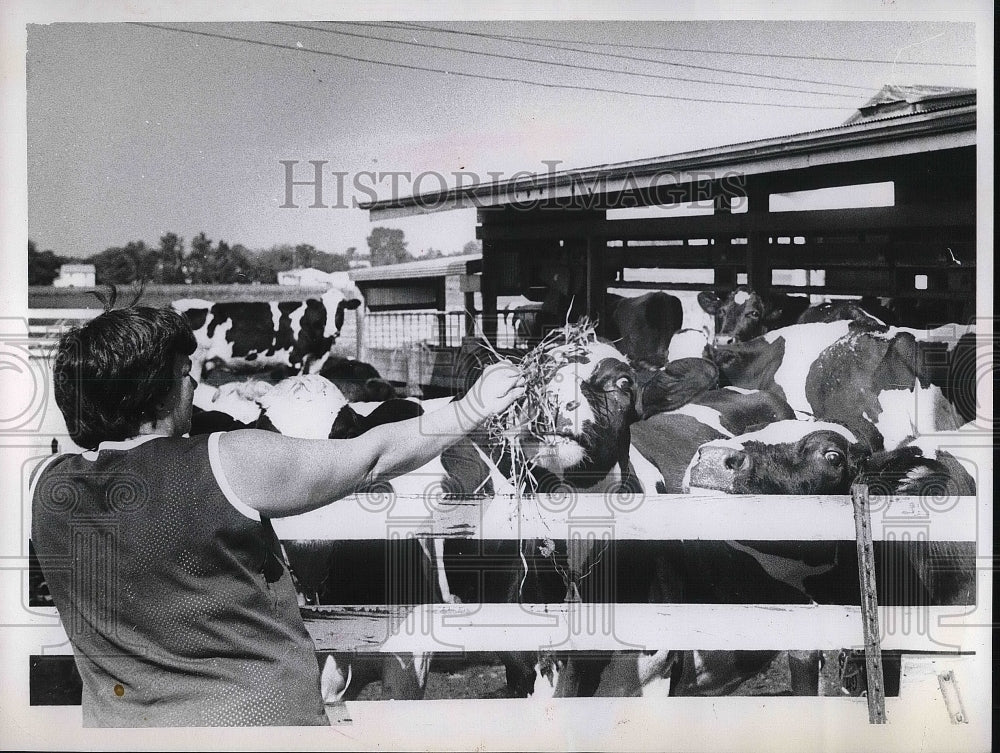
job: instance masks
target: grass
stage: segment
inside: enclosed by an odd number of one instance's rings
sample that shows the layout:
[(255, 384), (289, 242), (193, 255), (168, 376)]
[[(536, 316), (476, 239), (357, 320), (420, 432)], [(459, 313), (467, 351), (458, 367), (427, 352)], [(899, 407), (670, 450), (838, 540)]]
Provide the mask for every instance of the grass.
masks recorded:
[[(215, 284), (209, 285), (160, 285), (150, 284), (145, 287), (141, 303), (148, 306), (159, 307), (168, 305), (174, 300), (185, 298), (201, 298), (216, 302), (240, 302), (301, 300), (320, 297), (326, 289), (321, 287), (307, 287), (285, 286), (275, 284), (245, 285), (238, 284), (230, 285)], [(103, 288), (57, 288), (50, 286), (33, 286), (29, 288), (29, 309), (70, 308), (103, 308), (90, 290), (107, 290)], [(120, 287), (120, 296), (128, 297), (132, 286), (124, 285)]]

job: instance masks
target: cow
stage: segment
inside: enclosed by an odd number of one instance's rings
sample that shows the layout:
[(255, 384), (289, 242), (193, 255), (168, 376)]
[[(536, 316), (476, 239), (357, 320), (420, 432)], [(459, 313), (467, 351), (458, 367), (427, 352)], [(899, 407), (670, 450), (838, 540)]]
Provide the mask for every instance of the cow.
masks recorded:
[(779, 329), (747, 342), (715, 345), (710, 356), (719, 368), (720, 384), (768, 390), (786, 399), (799, 416), (835, 420), (852, 430), (871, 450), (894, 449), (910, 438), (928, 432), (958, 429), (975, 410), (974, 385), (967, 363), (975, 354), (974, 333), (965, 328), (949, 329), (940, 340), (932, 337), (918, 341), (913, 332), (889, 327), (876, 328), (848, 321), (802, 324)]
[(171, 302), (172, 309), (183, 315), (195, 334), (197, 349), (192, 359), (200, 372), (221, 364), (231, 368), (246, 368), (261, 369), (276, 367), (292, 368), (298, 372), (305, 372), (325, 358), (342, 331), (345, 311), (357, 309), (364, 302), (360, 292), (354, 285), (343, 288), (332, 288), (318, 298), (310, 298), (304, 301), (215, 303), (202, 299), (182, 299)]
[[(610, 342), (638, 368), (658, 368), (666, 364), (671, 338), (683, 325), (683, 311), (681, 301), (675, 296), (659, 290), (630, 298), (609, 294), (605, 298), (605, 316), (596, 318), (597, 334)], [(536, 345), (549, 330), (561, 327), (568, 321), (576, 322), (583, 313), (582, 301), (559, 298), (561, 306), (530, 304), (520, 306), (512, 312), (517, 342), (523, 345)]]
[(708, 333), (700, 329), (681, 329), (676, 332), (671, 340), (667, 354), (667, 363), (659, 369), (637, 369), (637, 382), (639, 390), (637, 405), (637, 412), (640, 418), (647, 418), (654, 414), (679, 408), (718, 386), (718, 369), (714, 362), (705, 357), (709, 340)]
[(711, 291), (703, 291), (697, 295), (699, 306), (714, 319), (716, 342), (742, 342), (764, 335), (770, 330), (793, 324), (810, 305), (809, 297), (783, 294), (762, 295), (748, 286), (738, 286), (726, 295)]
[(656, 470), (653, 476), (643, 475), (644, 488), (662, 493), (679, 494), (685, 491), (682, 485), (685, 470), (700, 446), (713, 440), (742, 434), (750, 428), (795, 417), (792, 409), (783, 399), (769, 392), (728, 387), (708, 391), (684, 406), (646, 416), (631, 426), (632, 458), (633, 466), (646, 468), (645, 462), (652, 463)]
[[(632, 426), (632, 440), (663, 474), (663, 487), (672, 492), (723, 494), (847, 494), (854, 483), (867, 483), (873, 494), (915, 496), (974, 495), (975, 482), (961, 463), (947, 452), (913, 443), (888, 451), (872, 452), (840, 423), (782, 419), (733, 437), (721, 421), (680, 414), (662, 414)], [(653, 543), (646, 567), (669, 576), (670, 584), (655, 584), (666, 601), (746, 603), (860, 603), (855, 542), (726, 542), (700, 541)], [(876, 561), (902, 563), (877, 569), (879, 603), (974, 603), (974, 545), (947, 543), (904, 544), (876, 542)], [(725, 694), (772, 661), (777, 652), (683, 652), (662, 667), (671, 671), (671, 695)], [(792, 652), (789, 658), (793, 691), (797, 694), (816, 694), (820, 655), (815, 652)], [(953, 566), (931, 569), (927, 564), (944, 555)], [(899, 578), (902, 566), (913, 576)]]
[(937, 328), (950, 322), (968, 323), (975, 312), (975, 300), (971, 297), (961, 300), (945, 300), (930, 298), (884, 297), (865, 296), (858, 303), (864, 309), (889, 325), (907, 327), (924, 330)]
[(381, 402), (399, 397), (393, 385), (382, 378), (378, 371), (370, 364), (362, 361), (331, 355), (327, 357), (319, 371), (320, 375), (335, 384), (349, 402)]
[(824, 323), (845, 320), (871, 324), (877, 326), (883, 326), (888, 323), (876, 315), (868, 308), (853, 300), (838, 300), (818, 304), (811, 306), (798, 317), (796, 324), (819, 323)]
[(520, 305), (505, 313), (514, 332), (514, 345), (518, 347), (527, 349), (538, 343), (542, 334), (540, 322), (542, 304), (533, 302)]
[(612, 341), (621, 352), (638, 368), (660, 368), (667, 362), (668, 352), (672, 337), (683, 325), (683, 313), (681, 301), (677, 297), (661, 291), (655, 291), (631, 299), (609, 294), (605, 300), (606, 312), (605, 320), (599, 323), (598, 333)]

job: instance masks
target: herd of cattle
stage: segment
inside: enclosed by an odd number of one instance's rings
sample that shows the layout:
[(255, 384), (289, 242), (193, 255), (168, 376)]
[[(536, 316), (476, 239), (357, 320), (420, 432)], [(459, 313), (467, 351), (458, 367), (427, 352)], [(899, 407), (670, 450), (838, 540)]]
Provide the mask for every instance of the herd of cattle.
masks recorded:
[[(714, 329), (684, 329), (679, 300), (664, 292), (608, 300), (606, 320), (592, 344), (552, 351), (559, 366), (548, 388), (559, 409), (556, 431), (541, 437), (525, 426), (524, 440), (541, 492), (642, 493), (645, 504), (657, 504), (657, 494), (846, 494), (855, 482), (867, 483), (874, 494), (950, 496), (975, 494), (974, 467), (936, 446), (941, 433), (957, 432), (976, 418), (976, 340), (973, 326), (934, 321), (933, 310), (905, 310), (889, 301), (842, 301), (810, 307), (804, 297), (767, 298), (742, 286), (726, 295), (702, 293), (698, 302), (714, 321)], [(809, 603), (858, 604), (860, 598), (854, 542), (664, 541), (592, 544), (586, 551), (567, 552), (566, 541), (476, 542), (449, 540), (445, 543), (301, 541), (283, 542), (304, 603), (349, 604), (445, 601), (550, 603), (573, 599), (596, 602)], [(174, 303), (195, 328), (200, 364), (258, 362), (294, 374), (276, 383), (253, 380), (197, 389), (193, 433), (252, 426), (301, 437), (354, 437), (377, 425), (420, 415), (437, 401), (401, 400), (368, 364), (329, 355), (343, 322), (343, 312), (361, 304), (353, 291), (333, 290), (323, 300), (297, 304), (217, 304), (188, 300)], [(558, 695), (722, 694), (770, 662), (773, 652), (672, 652), (668, 635), (648, 652), (567, 653), (501, 652), (511, 696)], [(880, 604), (975, 604), (974, 546), (951, 543), (876, 544), (876, 557), (896, 564), (877, 573)], [(455, 494), (493, 494), (510, 469), (486, 433), (459, 440), (436, 461), (390, 484), (392, 492), (423, 494), (428, 487)], [(428, 657), (387, 656), (375, 662), (330, 654), (323, 670), (327, 698), (353, 698), (368, 679), (382, 679), (384, 697), (420, 698), (427, 677)], [(818, 652), (790, 652), (791, 690), (801, 694), (817, 694), (821, 656)]]

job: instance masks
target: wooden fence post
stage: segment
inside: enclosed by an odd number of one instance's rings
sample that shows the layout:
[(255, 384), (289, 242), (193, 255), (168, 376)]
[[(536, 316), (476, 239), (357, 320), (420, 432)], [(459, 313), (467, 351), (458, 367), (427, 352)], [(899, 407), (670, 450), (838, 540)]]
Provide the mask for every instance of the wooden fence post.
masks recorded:
[(876, 587), (868, 489), (867, 485), (859, 484), (852, 486), (852, 496), (861, 591), (861, 608), (865, 649), (869, 719), (872, 724), (886, 724), (883, 668), (881, 658)]

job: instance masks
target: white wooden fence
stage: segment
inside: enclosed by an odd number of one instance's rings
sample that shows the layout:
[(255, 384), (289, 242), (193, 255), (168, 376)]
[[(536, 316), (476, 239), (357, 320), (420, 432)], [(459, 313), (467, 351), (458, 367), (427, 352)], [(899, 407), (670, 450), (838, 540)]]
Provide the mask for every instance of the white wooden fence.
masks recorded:
[[(864, 646), (861, 607), (837, 605), (657, 604), (560, 603), (556, 604), (432, 604), (409, 606), (340, 605), (315, 608), (306, 623), (318, 651), (387, 652), (534, 650), (544, 646), (564, 650), (624, 650), (644, 647), (683, 650), (832, 650)], [(609, 536), (617, 540), (759, 540), (826, 541), (854, 539), (853, 505), (849, 496), (711, 497), (660, 495), (622, 501), (599, 495), (580, 495), (570, 500), (495, 498), (368, 497), (360, 494), (303, 515), (272, 521), (282, 540), (324, 539), (385, 540), (387, 535), (508, 540), (546, 537), (565, 540)], [(959, 686), (971, 687), (975, 664), (973, 632), (985, 619), (975, 606), (879, 606), (882, 649), (932, 653), (942, 672), (929, 674), (907, 659), (899, 699), (887, 699), (890, 725), (908, 694), (937, 700), (938, 706), (929, 710), (949, 721), (945, 690), (931, 688), (948, 671)], [(872, 538), (883, 541), (902, 540), (918, 529), (923, 539), (939, 541), (976, 541), (979, 514), (975, 497), (960, 497), (933, 508), (916, 498), (873, 498)], [(42, 654), (71, 653), (68, 641), (52, 609), (36, 609)], [(864, 699), (798, 699), (805, 703), (844, 703), (859, 708), (858, 724), (865, 723)], [(755, 698), (754, 714), (766, 714), (780, 700)], [(711, 699), (712, 707), (746, 706), (746, 698)], [(355, 724), (365, 717), (354, 713), (356, 702), (349, 705)]]
[(70, 328), (90, 320), (101, 313), (103, 309), (33, 309), (29, 310), (28, 324), (29, 338), (29, 350), (32, 356), (43, 357), (50, 355), (57, 344), (59, 337)]

